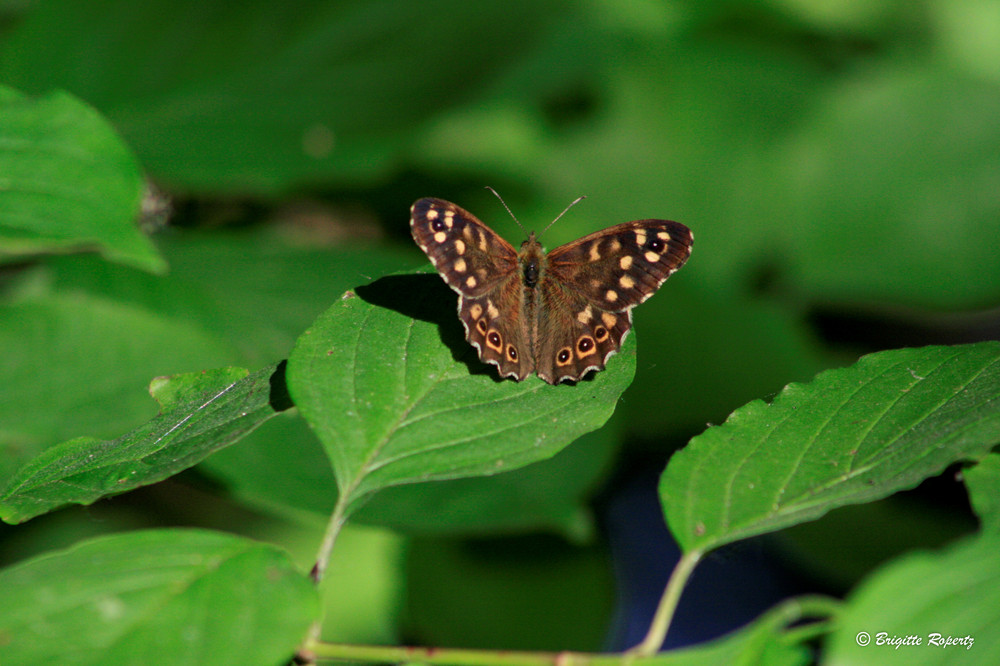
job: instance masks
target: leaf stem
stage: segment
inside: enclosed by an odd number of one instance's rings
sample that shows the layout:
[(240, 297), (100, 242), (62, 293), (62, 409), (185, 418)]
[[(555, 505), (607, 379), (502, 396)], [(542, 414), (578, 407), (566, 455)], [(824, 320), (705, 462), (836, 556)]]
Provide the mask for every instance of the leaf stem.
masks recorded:
[(338, 535), (346, 521), (346, 513), (347, 503), (345, 499), (349, 494), (341, 492), (332, 513), (312, 570), (310, 575), (314, 583), (318, 585), (322, 580), (329, 563), (333, 548)]
[[(315, 585), (319, 586), (326, 572), (335, 542), (346, 520), (346, 510), (347, 504), (344, 499), (348, 493), (340, 493), (330, 518), (314, 564), (310, 573), (310, 577)], [(319, 641), (322, 629), (322, 621), (317, 619), (309, 630), (307, 642), (312, 643)]]
[(626, 654), (642, 657), (655, 654), (662, 645), (683, 590), (695, 566), (701, 558), (702, 551), (696, 549), (681, 556), (672, 572), (651, 623), (649, 631), (641, 643), (628, 650)]

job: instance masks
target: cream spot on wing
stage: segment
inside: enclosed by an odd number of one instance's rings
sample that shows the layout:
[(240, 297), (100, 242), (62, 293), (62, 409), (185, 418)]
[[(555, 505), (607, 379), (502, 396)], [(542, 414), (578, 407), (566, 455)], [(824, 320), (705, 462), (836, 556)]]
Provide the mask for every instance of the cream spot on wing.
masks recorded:
[(662, 240), (666, 241), (670, 239), (670, 234), (664, 231), (661, 231), (657, 232), (657, 237)]
[(483, 310), (482, 306), (477, 303), (472, 305), (470, 309), (470, 313), (473, 319), (477, 319), (477, 320), (481, 317)]
[(647, 234), (645, 229), (639, 229), (635, 231), (636, 235), (636, 240), (637, 244), (641, 247), (641, 246), (645, 245), (647, 238)]
[(464, 227), (462, 232), (464, 237), (470, 242), (474, 242), (473, 235), (473, 229), (469, 226)]
[(589, 323), (593, 317), (592, 307), (588, 304), (587, 307), (577, 315), (577, 319), (580, 323), (585, 324)]
[(433, 208), (429, 208), (426, 214), (426, 219), (432, 221), (437, 219), (439, 215), (437, 210)]
[(660, 260), (661, 256), (658, 254), (651, 251), (647, 251), (644, 256), (647, 261), (651, 263), (655, 263)]
[(499, 317), (499, 311), (496, 307), (491, 300), (487, 300), (487, 312), (491, 320)]
[(458, 255), (464, 255), (466, 248), (465, 242), (458, 238), (454, 243), (454, 247)]
[(434, 233), (434, 240), (439, 243), (443, 243), (447, 238), (447, 234), (443, 231)]
[(605, 295), (605, 298), (608, 302), (613, 303), (617, 301), (618, 295), (616, 291), (608, 289)]
[(619, 282), (620, 286), (626, 289), (632, 289), (635, 285), (635, 280), (628, 275), (624, 275), (620, 277)]
[(589, 257), (590, 261), (598, 261), (601, 257), (599, 252), (600, 240), (595, 240), (591, 245), (589, 249)]
[(477, 279), (473, 276), (469, 276), (466, 280), (466, 286), (470, 288), (474, 288), (477, 284)]
[(621, 257), (619, 261), (619, 265), (622, 270), (628, 270), (631, 268), (633, 261), (633, 257), (630, 255), (626, 255)]
[(610, 313), (601, 313), (601, 318), (606, 328), (611, 329), (614, 327), (617, 321), (617, 317)]
[(448, 228), (452, 228), (453, 224), (453, 220), (455, 213), (453, 210), (446, 210), (444, 216), (445, 214), (444, 221)]
[(454, 268), (458, 273), (464, 273), (467, 269), (467, 265), (464, 259), (460, 258), (454, 263)]
[(590, 285), (592, 289), (597, 290), (601, 287), (601, 281), (597, 279), (591, 279), (590, 281)]
[(621, 243), (617, 240), (619, 239), (613, 239), (610, 248), (612, 252), (612, 253), (616, 253), (622, 248)]
[(487, 240), (485, 235), (480, 229), (478, 232), (478, 245), (480, 250), (484, 252), (488, 250)]

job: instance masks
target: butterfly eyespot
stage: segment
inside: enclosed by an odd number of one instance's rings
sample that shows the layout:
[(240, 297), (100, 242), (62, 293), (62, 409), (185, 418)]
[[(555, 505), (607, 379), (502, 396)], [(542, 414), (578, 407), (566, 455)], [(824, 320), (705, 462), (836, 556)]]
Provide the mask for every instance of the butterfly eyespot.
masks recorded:
[(491, 331), (487, 336), (487, 345), (496, 351), (500, 351), (502, 347), (502, 339), (499, 333), (495, 331)]
[(564, 366), (568, 364), (572, 357), (572, 353), (569, 347), (564, 347), (557, 352), (556, 359), (557, 365)]
[(516, 348), (512, 345), (508, 345), (507, 352), (508, 358), (512, 361), (516, 362), (518, 359), (518, 354)]
[(645, 249), (658, 254), (662, 253), (665, 247), (665, 241), (657, 237), (650, 237), (648, 241), (645, 246)]
[(441, 218), (437, 218), (431, 221), (431, 229), (435, 232), (440, 232), (444, 231), (447, 227), (443, 219)]
[(487, 325), (485, 319), (478, 319), (476, 323), (476, 329), (481, 335), (485, 336), (487, 332)]
[(598, 342), (603, 342), (608, 336), (608, 330), (601, 326), (599, 326), (594, 330), (595, 338)]
[(594, 353), (595, 345), (594, 339), (587, 335), (579, 337), (577, 344), (577, 348), (578, 352), (581, 357), (590, 355), (590, 354)]

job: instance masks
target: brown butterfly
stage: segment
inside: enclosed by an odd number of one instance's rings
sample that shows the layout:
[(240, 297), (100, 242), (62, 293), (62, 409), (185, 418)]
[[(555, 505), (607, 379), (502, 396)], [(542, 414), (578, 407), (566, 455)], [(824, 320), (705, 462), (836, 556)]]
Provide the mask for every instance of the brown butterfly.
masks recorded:
[(470, 342), (483, 362), (498, 366), (500, 375), (521, 381), (534, 372), (549, 384), (579, 380), (590, 371), (603, 369), (631, 329), (631, 309), (654, 294), (663, 282), (689, 259), (693, 240), (691, 231), (681, 223), (650, 218), (617, 225), (559, 247), (545, 254), (533, 231), (518, 251), (473, 215), (453, 203), (435, 198), (422, 198), (411, 206), (411, 234), (447, 284), (459, 294), (458, 313)]

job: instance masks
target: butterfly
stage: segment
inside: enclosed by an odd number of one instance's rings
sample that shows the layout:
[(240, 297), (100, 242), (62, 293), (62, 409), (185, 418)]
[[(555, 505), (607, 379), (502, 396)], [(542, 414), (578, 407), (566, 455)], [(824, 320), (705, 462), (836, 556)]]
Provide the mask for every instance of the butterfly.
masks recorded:
[(589, 372), (603, 370), (609, 358), (618, 351), (632, 324), (631, 310), (654, 294), (663, 282), (689, 259), (694, 236), (685, 225), (672, 221), (648, 219), (624, 223), (591, 234), (546, 253), (532, 231), (518, 251), (475, 216), (455, 204), (438, 198), (422, 198), (411, 206), (411, 233), (417, 245), (423, 250), (446, 283), (459, 294), (458, 311), (468, 342), (477, 350), (480, 360), (497, 367), (501, 376), (521, 381), (534, 373), (550, 384), (578, 381)]

